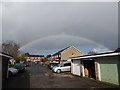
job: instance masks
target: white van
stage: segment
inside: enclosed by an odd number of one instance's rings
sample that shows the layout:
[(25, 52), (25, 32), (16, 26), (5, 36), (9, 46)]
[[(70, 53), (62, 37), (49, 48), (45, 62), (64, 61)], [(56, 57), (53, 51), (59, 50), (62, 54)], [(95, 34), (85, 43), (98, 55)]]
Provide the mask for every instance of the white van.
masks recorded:
[(71, 63), (67, 62), (59, 64), (52, 69), (53, 72), (59, 73), (69, 71), (70, 73), (71, 69)]

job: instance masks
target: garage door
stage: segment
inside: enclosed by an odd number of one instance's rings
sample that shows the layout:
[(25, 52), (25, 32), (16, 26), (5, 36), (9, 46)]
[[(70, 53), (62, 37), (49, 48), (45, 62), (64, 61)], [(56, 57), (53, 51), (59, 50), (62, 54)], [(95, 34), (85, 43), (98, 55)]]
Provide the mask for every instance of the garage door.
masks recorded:
[(73, 63), (73, 74), (80, 76), (80, 60), (74, 60)]

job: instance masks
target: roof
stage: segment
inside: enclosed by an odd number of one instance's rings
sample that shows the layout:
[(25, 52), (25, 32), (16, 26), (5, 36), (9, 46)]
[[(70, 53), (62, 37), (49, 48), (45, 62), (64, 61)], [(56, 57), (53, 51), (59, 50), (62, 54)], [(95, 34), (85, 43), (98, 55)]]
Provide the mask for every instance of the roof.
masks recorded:
[(120, 52), (120, 48), (118, 48), (113, 52)]
[(59, 51), (52, 55), (53, 56), (60, 54), (62, 52), (72, 46), (69, 46)]
[(14, 58), (12, 56), (3, 52), (0, 52), (0, 55), (8, 58)]
[(72, 59), (81, 59), (94, 58), (104, 57), (109, 56), (120, 56), (120, 52), (109, 52), (107, 53), (103, 53), (91, 55), (87, 55), (75, 57), (71, 58)]
[(30, 55), (27, 57), (44, 57), (44, 55)]

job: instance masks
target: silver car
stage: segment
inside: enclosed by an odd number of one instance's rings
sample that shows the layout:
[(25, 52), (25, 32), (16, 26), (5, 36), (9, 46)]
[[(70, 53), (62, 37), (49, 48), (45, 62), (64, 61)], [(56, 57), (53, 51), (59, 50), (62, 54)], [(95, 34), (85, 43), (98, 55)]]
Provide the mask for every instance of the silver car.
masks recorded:
[(70, 73), (71, 69), (71, 63), (67, 62), (59, 64), (52, 69), (53, 72), (59, 73), (69, 71)]
[(9, 69), (8, 67), (9, 76), (12, 76), (17, 74), (18, 73), (18, 69), (11, 67)]

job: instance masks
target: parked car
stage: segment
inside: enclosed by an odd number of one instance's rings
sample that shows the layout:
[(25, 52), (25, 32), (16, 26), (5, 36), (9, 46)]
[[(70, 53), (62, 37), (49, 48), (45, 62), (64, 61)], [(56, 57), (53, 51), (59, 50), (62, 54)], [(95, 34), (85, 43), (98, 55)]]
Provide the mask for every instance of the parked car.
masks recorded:
[(48, 63), (48, 68), (51, 69), (59, 64), (60, 63)]
[(9, 71), (8, 75), (11, 76), (16, 75), (18, 73), (18, 69), (11, 67), (9, 68), (8, 69), (8, 73)]
[(24, 66), (27, 67), (29, 66), (29, 63), (27, 62), (23, 62)]
[(25, 71), (25, 67), (24, 64), (18, 63), (13, 66), (13, 67), (19, 70), (17, 71), (19, 72), (24, 72)]
[(40, 64), (43, 65), (43, 63), (44, 62), (40, 61)]
[(71, 63), (67, 62), (59, 64), (52, 69), (52, 71), (57, 73), (66, 72), (70, 72), (71, 70)]
[(26, 61), (19, 61), (19, 63), (24, 63)]
[(38, 64), (38, 61), (35, 61), (34, 64)]
[(29, 65), (29, 63), (25, 61), (20, 61), (20, 63), (24, 65), (26, 67), (30, 66)]

